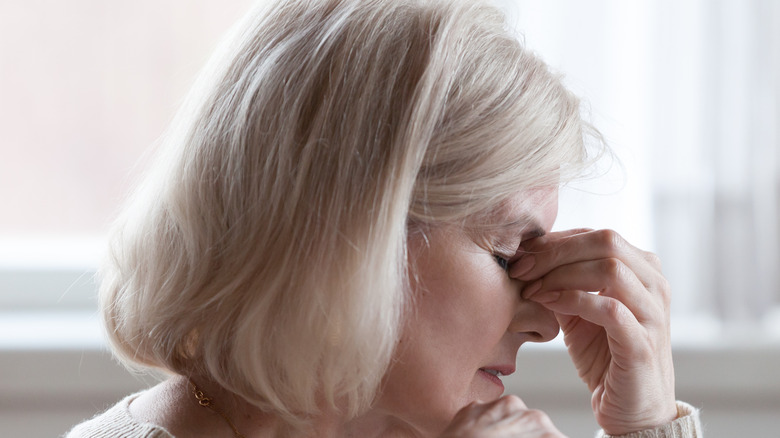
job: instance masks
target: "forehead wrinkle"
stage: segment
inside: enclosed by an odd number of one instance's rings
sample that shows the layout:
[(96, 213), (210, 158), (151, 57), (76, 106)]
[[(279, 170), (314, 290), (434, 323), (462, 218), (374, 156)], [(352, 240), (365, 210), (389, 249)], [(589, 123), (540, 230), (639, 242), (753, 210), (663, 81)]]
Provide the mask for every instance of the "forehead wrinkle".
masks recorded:
[(538, 219), (533, 215), (523, 211), (519, 214), (512, 214), (504, 209), (501, 213), (497, 212), (493, 214), (483, 217), (475, 223), (468, 227), (470, 231), (483, 237), (491, 236), (507, 240), (518, 238), (521, 240), (525, 240), (546, 234), (546, 230), (541, 226)]
[(531, 228), (534, 233), (538, 233), (545, 234), (545, 230), (541, 225), (541, 221), (539, 216), (539, 212), (534, 211), (534, 207), (537, 207), (533, 201), (526, 199), (521, 202), (512, 202), (508, 200), (503, 202), (495, 209), (483, 215), (477, 220), (478, 226), (499, 231), (507, 231), (527, 228)]
[(497, 203), (495, 207), (473, 216), (462, 224), (467, 232), (473, 235), (480, 235), (485, 238), (504, 240), (512, 244), (521, 242), (513, 242), (518, 238), (522, 241), (545, 235), (553, 224), (548, 224), (547, 209), (550, 197), (558, 193), (542, 189), (518, 192), (513, 196)]
[(501, 223), (493, 227), (490, 231), (494, 232), (500, 235), (515, 234), (520, 234), (522, 240), (525, 240), (545, 235), (546, 233), (545, 229), (541, 226), (535, 218), (528, 216), (523, 216), (525, 217), (513, 221)]

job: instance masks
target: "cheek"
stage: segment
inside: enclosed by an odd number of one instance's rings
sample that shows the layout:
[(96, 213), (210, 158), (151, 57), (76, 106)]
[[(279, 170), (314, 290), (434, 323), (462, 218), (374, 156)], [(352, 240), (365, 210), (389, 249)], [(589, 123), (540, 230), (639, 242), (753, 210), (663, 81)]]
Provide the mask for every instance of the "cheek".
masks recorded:
[(410, 253), (414, 255), (414, 267), (411, 276), (410, 306), (402, 336), (395, 354), (392, 367), (386, 375), (381, 403), (384, 408), (415, 424), (426, 425), (425, 429), (447, 424), (457, 411), (476, 398), (489, 399), (497, 396), (494, 388), (485, 389), (484, 379), (477, 372), (494, 359), (512, 318), (512, 283), (488, 253), (472, 249), (473, 243), (453, 244), (458, 235), (433, 234), (423, 248), (410, 246)]
[(496, 287), (495, 281), (491, 281), (478, 270), (472, 269), (454, 269), (445, 271), (433, 281), (428, 281), (423, 289), (415, 294), (415, 309), (416, 323), (424, 333), (435, 336), (441, 346), (462, 347), (473, 346), (474, 340), (479, 340), (481, 331), (492, 331), (499, 321), (502, 305), (501, 289)]
[(461, 283), (458, 288), (453, 287), (443, 296), (438, 294), (444, 289), (431, 290), (417, 295), (414, 317), (406, 326), (394, 359), (394, 365), (386, 376), (381, 404), (384, 409), (418, 429), (428, 431), (433, 435), (440, 433), (462, 407), (475, 400), (492, 400), (501, 394), (478, 374), (478, 369), (493, 361), (509, 322), (501, 305), (495, 305), (501, 300), (479, 299), (464, 290), (467, 285)]
[(506, 275), (496, 266), (491, 265), (492, 259), (482, 254), (466, 254), (456, 262), (435, 266), (427, 266), (426, 275), (420, 277), (421, 283), (414, 292), (414, 308), (412, 319), (405, 330), (406, 344), (420, 348), (415, 354), (426, 356), (428, 361), (437, 363), (437, 368), (455, 373), (469, 374), (481, 367), (501, 341), (512, 319), (515, 289)]

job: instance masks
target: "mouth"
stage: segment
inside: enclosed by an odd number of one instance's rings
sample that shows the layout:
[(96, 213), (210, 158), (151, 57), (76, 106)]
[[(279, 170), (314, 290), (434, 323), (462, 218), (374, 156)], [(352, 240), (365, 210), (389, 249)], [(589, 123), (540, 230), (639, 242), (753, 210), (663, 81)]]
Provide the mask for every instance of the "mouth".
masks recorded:
[(513, 364), (509, 364), (505, 365), (492, 365), (480, 368), (479, 370), (498, 377), (505, 376), (509, 376), (515, 372), (515, 368)]
[(479, 370), (497, 377), (504, 376), (504, 375), (501, 371), (492, 369), (481, 368), (481, 369)]
[(510, 375), (515, 372), (514, 367), (510, 366), (491, 366), (478, 369), (480, 375), (481, 375), (489, 381), (494, 384), (500, 387), (503, 392), (504, 386), (500, 378), (504, 376)]

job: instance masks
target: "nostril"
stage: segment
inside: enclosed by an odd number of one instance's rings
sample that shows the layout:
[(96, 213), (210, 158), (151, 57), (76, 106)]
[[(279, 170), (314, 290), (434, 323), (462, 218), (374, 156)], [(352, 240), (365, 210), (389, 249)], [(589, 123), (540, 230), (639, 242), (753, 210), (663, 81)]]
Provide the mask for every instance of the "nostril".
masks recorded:
[(526, 341), (531, 342), (542, 343), (550, 341), (557, 337), (560, 331), (560, 325), (554, 313), (538, 304), (531, 301), (522, 301), (519, 305), (517, 310), (507, 331), (521, 335)]

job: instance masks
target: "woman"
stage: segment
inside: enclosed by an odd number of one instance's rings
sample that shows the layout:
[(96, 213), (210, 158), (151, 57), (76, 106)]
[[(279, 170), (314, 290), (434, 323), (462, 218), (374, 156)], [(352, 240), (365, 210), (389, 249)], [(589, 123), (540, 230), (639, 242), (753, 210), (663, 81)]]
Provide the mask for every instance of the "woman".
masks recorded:
[(655, 257), (630, 246), (613, 232), (580, 230), (550, 233), (557, 211), (557, 186), (581, 173), (593, 160), (583, 144), (588, 127), (580, 118), (577, 100), (544, 65), (507, 32), (498, 10), (476, 1), (373, 0), (287, 1), (251, 13), (201, 78), (164, 141), (161, 157), (117, 224), (110, 259), (102, 272), (101, 305), (114, 351), (129, 365), (161, 370), (170, 377), (150, 390), (132, 395), (102, 415), (72, 430), (70, 437), (270, 437), (275, 436), (562, 437), (544, 414), (527, 409), (517, 396), (502, 396), (501, 376), (515, 372), (515, 356), (522, 343), (550, 341), (562, 327), (572, 359), (593, 394), (593, 411), (605, 434), (656, 436), (698, 436), (696, 411), (675, 400), (668, 325), (669, 293)]

